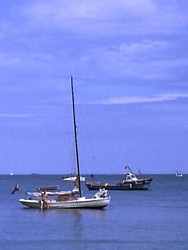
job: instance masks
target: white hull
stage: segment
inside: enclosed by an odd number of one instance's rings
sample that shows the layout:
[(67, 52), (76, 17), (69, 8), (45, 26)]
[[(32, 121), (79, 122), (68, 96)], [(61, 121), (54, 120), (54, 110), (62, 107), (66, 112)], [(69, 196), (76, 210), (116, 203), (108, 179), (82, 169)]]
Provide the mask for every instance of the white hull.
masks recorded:
[[(52, 209), (63, 209), (82, 208), (90, 208), (95, 209), (93, 208), (100, 209), (101, 209), (105, 207), (109, 204), (110, 200), (110, 197), (100, 198), (88, 198), (83, 197), (73, 200), (64, 201), (60, 201), (54, 200), (48, 201), (48, 207), (45, 208)], [(18, 201), (24, 205), (30, 208), (36, 208), (40, 209), (41, 208), (40, 203), (41, 205), (40, 200), (21, 199)]]
[[(65, 181), (74, 181), (75, 182), (77, 177), (75, 176), (71, 177), (68, 177), (62, 179)], [(84, 176), (80, 176), (80, 181), (83, 182), (85, 181), (85, 177)]]

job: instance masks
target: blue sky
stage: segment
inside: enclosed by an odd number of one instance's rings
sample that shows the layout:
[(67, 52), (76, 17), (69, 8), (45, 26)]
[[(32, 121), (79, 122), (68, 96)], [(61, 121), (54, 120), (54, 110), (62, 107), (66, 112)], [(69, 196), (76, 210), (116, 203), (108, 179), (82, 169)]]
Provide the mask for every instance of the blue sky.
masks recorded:
[(0, 173), (4, 174), (12, 172), (16, 174), (38, 173), (55, 174), (61, 174), (73, 171), (73, 139), (71, 110), (70, 75), (74, 75), (75, 96), (81, 171), (83, 173), (123, 173), (125, 165), (129, 164), (136, 173), (139, 169), (144, 173), (174, 173), (178, 170), (184, 173), (188, 172), (188, 121), (188, 75), (187, 71), (188, 59), (188, 1), (181, 0), (181, 5), (178, 0), (111, 0), (107, 1), (103, 0), (23, 0), (7, 1), (0, 2), (0, 149)]

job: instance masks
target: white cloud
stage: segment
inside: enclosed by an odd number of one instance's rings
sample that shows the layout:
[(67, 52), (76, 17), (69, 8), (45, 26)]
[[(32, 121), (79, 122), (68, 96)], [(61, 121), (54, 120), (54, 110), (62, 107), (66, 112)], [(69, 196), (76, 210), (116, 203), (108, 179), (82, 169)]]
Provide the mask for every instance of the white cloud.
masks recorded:
[(137, 96), (119, 97), (115, 97), (107, 99), (99, 103), (104, 104), (125, 104), (142, 103), (149, 103), (156, 102), (171, 101), (175, 100), (179, 98), (188, 98), (188, 93), (178, 94), (179, 93), (174, 94), (168, 93), (169, 94), (164, 94), (153, 96), (145, 96), (139, 97)]
[[(28, 24), (36, 26), (40, 28), (66, 29), (69, 28), (73, 32), (83, 31), (87, 32), (91, 31), (98, 34), (104, 34), (105, 31), (109, 36), (114, 32), (133, 33), (137, 32), (141, 29), (144, 30), (153, 25), (153, 24), (158, 26), (161, 22), (159, 18), (162, 18), (157, 5), (153, 0), (113, 0), (108, 1), (104, 0), (95, 0), (91, 1), (85, 0), (79, 0), (65, 1), (55, 0), (51, 1), (37, 0), (21, 7), (19, 12), (28, 20)], [(162, 24), (164, 27), (164, 19)]]
[(141, 15), (149, 13), (153, 13), (157, 10), (157, 6), (155, 4), (152, 0), (126, 0), (128, 1), (120, 0), (110, 0), (109, 2), (105, 0), (98, 1), (98, 0), (89, 1), (85, 0), (78, 1), (80, 0), (64, 1), (59, 0), (49, 1), (39, 0), (31, 3), (22, 7), (22, 12), (28, 15), (33, 16), (33, 18), (42, 19), (48, 19), (56, 21), (61, 20), (84, 18), (97, 18), (108, 19), (114, 16), (116, 17), (120, 17), (120, 14), (125, 13)]
[(165, 49), (170, 44), (167, 44), (167, 42), (160, 40), (153, 40), (145, 39), (147, 40), (142, 40), (139, 42), (125, 43), (121, 43), (119, 48), (120, 52), (124, 52), (128, 54), (128, 53), (130, 54), (135, 53), (135, 52), (140, 54), (143, 53), (147, 52), (147, 53), (152, 51), (153, 50)]
[[(27, 5), (23, 5), (20, 9), (20, 13), (28, 19), (29, 26), (33, 24), (39, 27), (70, 28), (75, 32), (75, 28), (81, 30), (90, 29), (92, 24), (92, 32), (104, 32), (104, 28), (110, 26), (115, 32), (136, 33), (141, 31), (146, 33), (151, 32), (160, 32), (160, 30), (167, 32), (175, 31), (175, 27), (186, 24), (185, 18), (178, 14), (178, 5), (170, 3), (160, 3), (160, 1), (148, 0), (108, 0), (110, 1), (102, 0), (94, 0), (90, 1), (86, 0), (57, 0), (49, 1), (40, 0), (36, 1), (33, 1)], [(120, 27), (118, 31), (117, 25)]]
[[(108, 81), (117, 83), (121, 79), (132, 87), (136, 83), (146, 80), (151, 80), (149, 84), (151, 89), (155, 88), (156, 81), (161, 80), (171, 81), (173, 80), (177, 82), (182, 75), (182, 69), (186, 68), (187, 64), (186, 45), (182, 44), (181, 37), (173, 36), (177, 32), (181, 32), (185, 29), (176, 29), (186, 20), (185, 15), (177, 15), (178, 11), (177, 5), (173, 4), (169, 1), (166, 2), (150, 0), (108, 0), (90, 0), (33, 0), (16, 6), (14, 10), (20, 10), (19, 14), (19, 18), (15, 15), (17, 21), (11, 23), (10, 28), (17, 31), (16, 35), (9, 36), (4, 42), (4, 49), (0, 55), (0, 65), (11, 66), (6, 68), (8, 73), (14, 71), (25, 77), (32, 75), (36, 78), (42, 77), (46, 77), (45, 82), (49, 81), (49, 75), (53, 78), (57, 77), (61, 74), (67, 75), (72, 74), (84, 76), (90, 75), (91, 78), (104, 79)], [(171, 34), (171, 37), (166, 36), (167, 32)], [(7, 19), (9, 24), (13, 19)], [(156, 33), (153, 37), (152, 33)], [(19, 26), (16, 25), (18, 21)]]

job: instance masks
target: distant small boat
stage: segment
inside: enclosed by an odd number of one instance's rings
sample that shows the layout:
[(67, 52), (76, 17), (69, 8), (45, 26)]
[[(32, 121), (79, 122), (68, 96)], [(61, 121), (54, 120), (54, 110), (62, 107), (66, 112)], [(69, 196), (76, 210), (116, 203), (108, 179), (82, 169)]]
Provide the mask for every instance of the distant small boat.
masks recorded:
[(182, 177), (183, 175), (181, 172), (180, 174), (177, 170), (176, 175), (176, 177)]
[(125, 174), (125, 178), (118, 183), (99, 182), (86, 182), (86, 185), (89, 190), (96, 190), (100, 188), (104, 188), (107, 190), (148, 190), (148, 189), (153, 178), (137, 178), (135, 174), (134, 175), (130, 168), (131, 167), (126, 166), (125, 168), (128, 168), (130, 172)]
[[(72, 176), (68, 177), (62, 177), (62, 180), (67, 181), (71, 181), (75, 182), (77, 180), (77, 176)], [(80, 181), (83, 182), (85, 181), (85, 176), (80, 176)]]

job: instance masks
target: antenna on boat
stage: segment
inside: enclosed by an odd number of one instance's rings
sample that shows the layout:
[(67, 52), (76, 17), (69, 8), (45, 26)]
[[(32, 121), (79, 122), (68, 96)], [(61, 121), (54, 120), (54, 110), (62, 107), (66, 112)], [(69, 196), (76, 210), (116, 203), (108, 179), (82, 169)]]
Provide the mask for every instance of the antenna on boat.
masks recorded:
[(79, 159), (78, 149), (77, 136), (76, 121), (75, 109), (74, 98), (73, 80), (73, 78), (71, 75), (71, 86), (72, 102), (72, 107), (73, 117), (74, 133), (75, 144), (76, 158), (77, 174), (77, 179), (79, 192), (80, 198), (82, 195), (81, 189), (80, 174)]
[(133, 173), (130, 167), (129, 166), (128, 164), (127, 166), (126, 164), (125, 169), (129, 169), (130, 172)]

